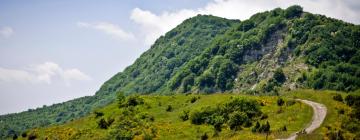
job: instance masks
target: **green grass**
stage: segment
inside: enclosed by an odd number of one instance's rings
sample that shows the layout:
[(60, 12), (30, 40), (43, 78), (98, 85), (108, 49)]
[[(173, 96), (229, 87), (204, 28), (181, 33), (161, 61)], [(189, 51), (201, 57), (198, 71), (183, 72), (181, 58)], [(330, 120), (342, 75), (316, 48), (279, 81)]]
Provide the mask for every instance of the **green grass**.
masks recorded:
[[(141, 113), (147, 113), (155, 118), (153, 122), (149, 121), (145, 122), (134, 129), (134, 132), (139, 131), (144, 132), (134, 138), (135, 139), (143, 139), (145, 133), (155, 132), (155, 139), (200, 139), (201, 135), (206, 133), (210, 139), (265, 139), (266, 135), (264, 134), (251, 132), (251, 127), (236, 131), (230, 130), (228, 126), (224, 125), (221, 132), (216, 136), (212, 125), (194, 125), (188, 120), (183, 122), (179, 117), (184, 110), (189, 110), (190, 113), (196, 110), (200, 110), (204, 107), (210, 106), (214, 107), (219, 104), (229, 101), (233, 98), (247, 98), (256, 100), (260, 103), (261, 102), (265, 105), (261, 107), (261, 111), (269, 116), (268, 118), (260, 121), (261, 124), (269, 121), (271, 128), (271, 133), (268, 137), (269, 139), (282, 138), (287, 136), (303, 128), (307, 123), (311, 121), (312, 113), (312, 109), (308, 106), (298, 102), (291, 106), (281, 106), (282, 112), (278, 112), (280, 108), (277, 104), (276, 101), (279, 97), (271, 96), (254, 96), (234, 94), (214, 94), (210, 95), (192, 95), (154, 96), (139, 96), (144, 99), (144, 104), (135, 107), (134, 109), (137, 113), (131, 117), (135, 117)], [(27, 132), (28, 134), (34, 133), (41, 139), (104, 139), (110, 134), (114, 125), (107, 129), (100, 129), (96, 123), (99, 118), (95, 118), (95, 115), (91, 115), (80, 119), (75, 120), (63, 125), (52, 126), (45, 128), (38, 128)], [(124, 109), (120, 109), (117, 103), (113, 103), (97, 111), (104, 112), (103, 118), (115, 118), (115, 125), (121, 118), (119, 116), (124, 113)], [(189, 101), (194, 97), (200, 97), (196, 102), (192, 103)], [(166, 111), (167, 105), (171, 105), (173, 109), (171, 112)], [(278, 130), (285, 125), (289, 131), (280, 131)], [(284, 98), (286, 102), (291, 98)]]

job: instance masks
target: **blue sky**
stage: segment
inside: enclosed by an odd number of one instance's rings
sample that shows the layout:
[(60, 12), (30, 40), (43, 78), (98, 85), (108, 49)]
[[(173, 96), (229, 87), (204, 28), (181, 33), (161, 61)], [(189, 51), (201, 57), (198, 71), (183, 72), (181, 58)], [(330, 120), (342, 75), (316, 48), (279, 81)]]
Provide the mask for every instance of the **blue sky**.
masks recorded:
[(250, 1), (240, 0), (173, 0), (169, 1), (161, 0), (105, 0), (101, 1), (91, 0), (29, 0), (25, 1), (15, 0), (0, 0), (0, 114), (23, 111), (28, 109), (52, 104), (87, 95), (93, 95), (100, 86), (104, 82), (112, 76), (134, 62), (136, 58), (150, 47), (154, 40), (180, 23), (185, 19), (200, 14), (210, 14), (227, 18), (244, 20), (255, 13), (279, 7), (285, 8), (296, 3), (303, 6), (304, 10), (340, 19), (357, 24), (360, 24), (360, 2), (353, 0), (257, 0)]

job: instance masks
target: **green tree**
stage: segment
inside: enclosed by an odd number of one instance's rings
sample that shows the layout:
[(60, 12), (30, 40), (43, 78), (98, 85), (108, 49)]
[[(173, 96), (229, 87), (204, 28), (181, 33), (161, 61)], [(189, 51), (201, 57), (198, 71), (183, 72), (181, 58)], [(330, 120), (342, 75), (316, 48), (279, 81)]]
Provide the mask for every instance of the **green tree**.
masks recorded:
[(286, 15), (283, 15), (287, 18), (291, 18), (298, 17), (302, 14), (303, 10), (303, 9), (302, 7), (298, 5), (293, 5), (295, 6), (291, 6), (286, 9), (284, 13)]

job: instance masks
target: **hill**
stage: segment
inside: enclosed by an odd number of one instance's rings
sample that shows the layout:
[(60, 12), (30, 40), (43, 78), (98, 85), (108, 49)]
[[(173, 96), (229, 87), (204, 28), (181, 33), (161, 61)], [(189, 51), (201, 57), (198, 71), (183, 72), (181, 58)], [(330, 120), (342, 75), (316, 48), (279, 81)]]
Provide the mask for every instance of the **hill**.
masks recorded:
[(118, 92), (128, 95), (139, 94), (146, 94), (165, 95), (177, 93), (204, 93), (227, 92), (239, 92), (257, 95), (261, 94), (276, 95), (283, 90), (291, 90), (299, 88), (328, 89), (349, 92), (359, 89), (360, 83), (360, 53), (359, 49), (360, 41), (360, 26), (319, 15), (304, 12), (300, 6), (292, 6), (284, 10), (279, 8), (273, 10), (255, 14), (250, 19), (242, 21), (225, 19), (212, 16), (200, 15), (188, 19), (158, 39), (149, 50), (142, 54), (133, 64), (104, 83), (94, 96), (85, 97), (55, 105), (19, 113), (0, 116), (0, 137), (4, 137), (19, 134), (23, 131), (30, 128), (60, 124), (85, 116), (95, 109), (106, 105), (114, 101)]
[(19, 139), (29, 139), (33, 138), (42, 139), (147, 139), (271, 139), (286, 138), (296, 132), (303, 130), (312, 121), (313, 111), (308, 105), (296, 100), (301, 99), (314, 101), (326, 106), (327, 110), (325, 121), (321, 124), (320, 128), (309, 134), (298, 134), (298, 139), (358, 139), (360, 135), (359, 131), (360, 129), (358, 120), (360, 117), (358, 116), (360, 99), (359, 92), (350, 94), (346, 93), (330, 91), (300, 90), (295, 90), (288, 92), (283, 92), (281, 97), (277, 96), (259, 96), (247, 95), (236, 93), (220, 93), (208, 95), (180, 94), (168, 96), (160, 95), (125, 96), (120, 93), (117, 101), (103, 108), (95, 110), (91, 115), (70, 122), (62, 125), (56, 125), (48, 127), (37, 128), (23, 132)]
[[(267, 130), (254, 130), (252, 131), (252, 127), (259, 123), (262, 127), (268, 122), (272, 130), (279, 130), (279, 133), (271, 133), (268, 137), (272, 139), (276, 137), (284, 137), (302, 128), (311, 120), (312, 110), (309, 106), (303, 104), (292, 99), (283, 99), (284, 103), (281, 107), (277, 102), (280, 98), (273, 96), (265, 96), (259, 97), (246, 95), (230, 94), (215, 94), (211, 95), (187, 95), (159, 96), (130, 96), (126, 99), (111, 104), (101, 109), (97, 110), (92, 114), (86, 117), (71, 122), (64, 125), (59, 125), (46, 128), (42, 128), (36, 129), (26, 132), (27, 137), (18, 137), (25, 139), (31, 137), (35, 137), (39, 139), (143, 139), (200, 139), (204, 137), (222, 139), (235, 139), (239, 138), (250, 139), (263, 139), (267, 136), (262, 132)], [(279, 121), (292, 119), (290, 121)], [(301, 107), (301, 111), (297, 110)]]

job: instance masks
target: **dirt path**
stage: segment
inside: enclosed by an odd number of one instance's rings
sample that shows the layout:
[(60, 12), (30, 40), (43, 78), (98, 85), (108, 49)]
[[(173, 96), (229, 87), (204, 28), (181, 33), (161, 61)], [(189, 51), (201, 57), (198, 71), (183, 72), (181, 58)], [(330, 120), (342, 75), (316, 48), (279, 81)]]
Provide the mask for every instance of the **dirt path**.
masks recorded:
[[(318, 103), (307, 100), (305, 100), (297, 99), (297, 100), (309, 105), (313, 108), (314, 112), (311, 123), (305, 129), (306, 133), (310, 133), (312, 132), (320, 126), (324, 120), (327, 112), (327, 107), (326, 109), (325, 105)], [(284, 139), (281, 140), (295, 140), (297, 136), (298, 135), (296, 134), (300, 132), (297, 132), (293, 134), (288, 138)]]

